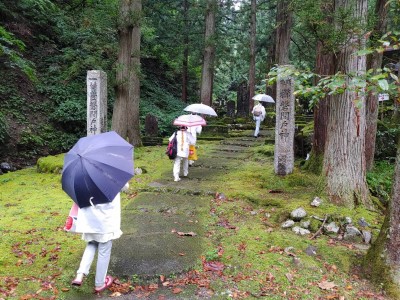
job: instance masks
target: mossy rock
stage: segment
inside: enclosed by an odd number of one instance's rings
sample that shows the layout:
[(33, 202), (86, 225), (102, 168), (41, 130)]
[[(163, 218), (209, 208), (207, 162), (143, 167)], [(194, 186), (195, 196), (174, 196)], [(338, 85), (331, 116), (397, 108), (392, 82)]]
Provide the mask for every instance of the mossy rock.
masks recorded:
[(37, 167), (37, 172), (42, 173), (52, 173), (56, 174), (61, 173), (61, 172), (63, 168), (64, 158), (64, 154), (60, 154), (55, 156), (50, 156), (39, 158), (36, 165)]

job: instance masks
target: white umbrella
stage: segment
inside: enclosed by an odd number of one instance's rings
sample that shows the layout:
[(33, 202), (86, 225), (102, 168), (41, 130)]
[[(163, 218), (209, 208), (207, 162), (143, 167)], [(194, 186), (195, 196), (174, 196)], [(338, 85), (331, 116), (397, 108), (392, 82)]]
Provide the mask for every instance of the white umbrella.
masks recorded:
[(173, 123), (173, 125), (180, 126), (184, 126), (189, 127), (201, 125), (201, 126), (205, 126), (207, 124), (206, 123), (205, 119), (198, 115), (194, 115), (190, 114), (191, 115), (182, 115), (175, 119)]
[(207, 105), (200, 103), (196, 103), (188, 106), (183, 110), (190, 112), (191, 112), (208, 115), (213, 116), (217, 116), (217, 114), (213, 108)]
[(264, 94), (258, 94), (256, 95), (251, 99), (258, 101), (263, 102), (275, 103), (275, 102), (271, 96)]

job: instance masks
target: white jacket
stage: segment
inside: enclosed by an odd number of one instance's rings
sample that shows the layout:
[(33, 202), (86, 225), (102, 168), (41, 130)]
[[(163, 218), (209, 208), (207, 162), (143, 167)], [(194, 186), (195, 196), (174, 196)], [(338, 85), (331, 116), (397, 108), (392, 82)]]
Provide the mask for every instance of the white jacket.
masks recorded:
[[(122, 235), (121, 226), (121, 213), (120, 192), (115, 197), (112, 202), (85, 207), (78, 210), (76, 232), (80, 232), (96, 240), (99, 238), (107, 240), (110, 239), (118, 238)], [(129, 182), (121, 189), (124, 190), (129, 187)]]
[(119, 192), (112, 202), (107, 203), (103, 204), (99, 204), (79, 209), (78, 213), (76, 231), (84, 233), (101, 233), (99, 234), (115, 233), (120, 231), (121, 217), (120, 192)]
[[(185, 130), (178, 130), (177, 133), (177, 145), (178, 147), (177, 152), (177, 156), (181, 157), (186, 158), (189, 156), (189, 145), (193, 145), (195, 144), (195, 140), (192, 135), (192, 134)], [(175, 133), (169, 138), (169, 142), (170, 141), (174, 138)]]

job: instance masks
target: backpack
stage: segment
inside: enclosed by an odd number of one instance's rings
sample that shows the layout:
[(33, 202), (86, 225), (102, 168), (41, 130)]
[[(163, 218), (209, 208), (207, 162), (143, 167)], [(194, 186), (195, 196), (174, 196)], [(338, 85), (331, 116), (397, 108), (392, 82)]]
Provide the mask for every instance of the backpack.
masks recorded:
[(262, 115), (262, 112), (260, 108), (258, 106), (253, 113), (254, 116), (258, 116)]
[(177, 131), (176, 133), (175, 131), (174, 136), (170, 142), (169, 143), (167, 148), (166, 153), (170, 160), (171, 159), (175, 159), (177, 155)]

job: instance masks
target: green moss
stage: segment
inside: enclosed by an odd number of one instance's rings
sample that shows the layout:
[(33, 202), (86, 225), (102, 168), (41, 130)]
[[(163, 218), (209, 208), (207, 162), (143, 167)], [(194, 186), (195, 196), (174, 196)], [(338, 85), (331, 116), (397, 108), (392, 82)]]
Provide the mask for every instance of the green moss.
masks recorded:
[(64, 154), (60, 154), (55, 156), (50, 156), (39, 158), (37, 162), (37, 171), (40, 173), (52, 173), (57, 174), (61, 172), (63, 167), (64, 159)]

